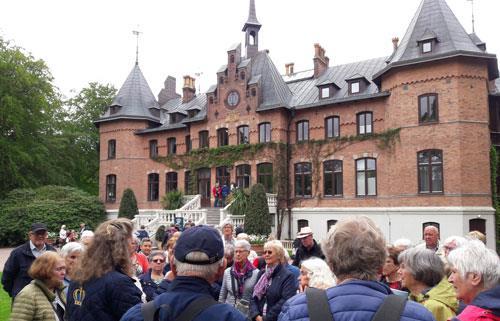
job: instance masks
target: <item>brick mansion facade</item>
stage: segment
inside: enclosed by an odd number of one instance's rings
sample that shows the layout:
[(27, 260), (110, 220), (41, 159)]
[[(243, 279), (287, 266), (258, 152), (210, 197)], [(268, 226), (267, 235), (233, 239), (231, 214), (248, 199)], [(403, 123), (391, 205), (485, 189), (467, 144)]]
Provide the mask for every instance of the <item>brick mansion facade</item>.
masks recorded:
[(490, 174), (490, 148), (497, 143), (496, 131), (500, 132), (500, 85), (496, 55), (487, 52), (486, 46), (477, 35), (467, 33), (444, 0), (422, 0), (403, 38), (393, 38), (394, 50), (389, 56), (334, 66), (330, 65), (325, 49), (315, 43), (312, 70), (294, 71), (294, 64), (287, 64), (285, 75), (280, 74), (267, 51), (259, 48), (260, 23), (257, 18), (254, 0), (250, 0), (249, 16), (243, 28), (245, 43), (227, 50), (227, 62), (214, 76), (214, 84), (206, 93), (196, 94), (194, 77), (185, 76), (181, 96), (175, 92), (176, 80), (168, 76), (158, 98), (154, 96), (138, 65), (134, 67), (112, 103), (96, 122), (100, 132), (100, 196), (110, 213), (117, 211), (123, 191), (129, 187), (135, 192), (141, 212), (161, 209), (161, 196), (172, 190), (181, 190), (186, 194), (201, 194), (203, 207), (212, 205), (211, 189), (216, 182), (248, 187), (255, 183), (263, 183), (268, 193), (278, 194), (278, 213), (284, 217), (282, 238), (293, 238), (300, 227), (310, 225), (320, 240), (331, 225), (344, 216), (355, 214), (369, 215), (381, 226), (389, 241), (405, 236), (419, 242), (424, 224), (432, 224), (440, 226), (442, 238), (451, 235), (462, 235), (475, 228), (487, 233), (488, 246), (494, 247), (495, 233)]

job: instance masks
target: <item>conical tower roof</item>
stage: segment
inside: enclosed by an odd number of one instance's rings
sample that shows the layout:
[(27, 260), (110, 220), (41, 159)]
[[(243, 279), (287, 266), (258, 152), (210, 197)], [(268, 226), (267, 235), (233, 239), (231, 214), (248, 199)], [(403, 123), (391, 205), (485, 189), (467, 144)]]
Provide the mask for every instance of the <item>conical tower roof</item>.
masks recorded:
[[(460, 55), (495, 59), (490, 64), (490, 77), (494, 78), (498, 77), (498, 69), (495, 55), (486, 53), (475, 44), (458, 20), (447, 4), (445, 0), (422, 0), (402, 40), (398, 47), (389, 59), (388, 64), (384, 69), (375, 75), (375, 79), (379, 77), (384, 73), (393, 67), (412, 64), (420, 62), (437, 60)], [(418, 42), (435, 39), (435, 44), (431, 52), (423, 53)]]
[(255, 5), (255, 0), (250, 0), (249, 13), (248, 19), (247, 20), (244, 26), (242, 31), (246, 31), (246, 30), (249, 26), (253, 26), (258, 28), (259, 30), (261, 26), (261, 25), (259, 21), (257, 19)]
[[(129, 75), (111, 104), (104, 114), (97, 122), (101, 122), (118, 119), (144, 119), (154, 121), (159, 123), (159, 105), (137, 63), (136, 63)], [(115, 107), (114, 112), (113, 107)]]

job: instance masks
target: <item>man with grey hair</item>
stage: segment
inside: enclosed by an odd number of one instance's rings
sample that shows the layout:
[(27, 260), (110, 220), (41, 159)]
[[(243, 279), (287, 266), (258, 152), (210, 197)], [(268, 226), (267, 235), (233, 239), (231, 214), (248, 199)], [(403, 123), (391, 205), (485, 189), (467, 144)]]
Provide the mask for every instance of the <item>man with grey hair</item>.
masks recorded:
[[(327, 311), (322, 319), (334, 319), (338, 321), (354, 320), (361, 321), (370, 321), (381, 306), (385, 305), (386, 299), (392, 293), (389, 287), (377, 281), (386, 259), (386, 243), (382, 233), (372, 220), (364, 216), (355, 216), (342, 219), (329, 232), (326, 239), (322, 244), (322, 249), (328, 263), (337, 278), (338, 285), (326, 290), (326, 302), (308, 300), (307, 294), (300, 294), (288, 300), (284, 306), (278, 320), (282, 321), (301, 320), (310, 320), (310, 316), (325, 303)], [(389, 313), (395, 313), (403, 321), (429, 321), (434, 320), (431, 313), (422, 306), (414, 302), (400, 300), (402, 310), (394, 309)]]
[(245, 317), (239, 311), (227, 304), (218, 304), (213, 298), (211, 284), (222, 276), (226, 267), (223, 244), (220, 234), (216, 229), (206, 226), (195, 226), (183, 232), (177, 241), (174, 251), (174, 261), (171, 268), (175, 278), (169, 287), (169, 291), (162, 294), (146, 305), (137, 305), (132, 308), (122, 317), (121, 321), (141, 321), (153, 320), (153, 316), (158, 316), (160, 321), (175, 320), (180, 316), (189, 316), (188, 320), (198, 321), (205, 320), (227, 320), (244, 321)]
[[(424, 228), (424, 243), (417, 245), (417, 248), (424, 248), (438, 252), (440, 235), (439, 230), (436, 226), (432, 225), (429, 225)], [(436, 254), (440, 255), (440, 252)]]
[(458, 236), (451, 236), (447, 238), (446, 238), (444, 242), (443, 243), (443, 253), (445, 258), (448, 257), (449, 253), (453, 250), (467, 243), (467, 241), (464, 237)]
[(478, 240), (472, 240), (452, 251), (448, 257), (448, 261), (451, 266), (451, 273), (449, 280), (456, 289), (456, 294), (458, 299), (464, 302), (467, 306), (457, 317), (451, 320), (458, 320), (462, 321), (469, 320), (500, 320), (500, 260), (497, 254), (493, 251), (485, 247), (484, 243)]

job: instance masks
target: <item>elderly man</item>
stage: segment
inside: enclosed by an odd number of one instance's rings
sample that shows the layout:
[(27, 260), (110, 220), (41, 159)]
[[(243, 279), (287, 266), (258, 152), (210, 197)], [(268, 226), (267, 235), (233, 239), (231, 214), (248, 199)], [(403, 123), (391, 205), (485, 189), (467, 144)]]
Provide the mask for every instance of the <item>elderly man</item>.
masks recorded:
[(494, 251), (487, 249), (482, 241), (472, 240), (451, 252), (448, 257), (448, 261), (451, 266), (451, 273), (449, 280), (454, 286), (456, 290), (457, 298), (467, 304), (467, 306), (458, 317), (451, 319), (455, 321), (482, 320), (486, 321), (491, 320), (500, 320), (500, 260), (498, 256)]
[(466, 239), (460, 236), (451, 236), (447, 238), (446, 238), (444, 242), (443, 243), (443, 253), (445, 258), (448, 257), (449, 253), (453, 250), (465, 244), (467, 241)]
[(51, 246), (45, 243), (48, 235), (47, 225), (40, 223), (32, 223), (29, 233), (29, 241), (13, 250), (5, 264), (1, 281), (3, 285), (4, 290), (13, 298), (33, 279), (27, 274), (30, 267), (34, 260), (46, 251), (57, 251)]
[(224, 256), (223, 242), (218, 231), (208, 226), (195, 226), (182, 233), (176, 243), (172, 268), (175, 278), (169, 287), (169, 291), (160, 295), (145, 306), (137, 305), (132, 308), (122, 317), (121, 321), (140, 321), (145, 320), (144, 315), (158, 313), (160, 321), (175, 320), (182, 314), (191, 316), (190, 320), (196, 321), (209, 320), (228, 320), (242, 321), (246, 320), (245, 316), (228, 304), (219, 304), (213, 299), (211, 284), (222, 276), (226, 267)]
[(312, 257), (318, 257), (323, 259), (325, 258), (318, 243), (314, 240), (312, 231), (310, 227), (302, 227), (296, 238), (300, 240), (300, 244), (296, 252), (295, 257), (292, 264), (300, 268), (300, 263), (304, 260), (308, 259)]
[[(360, 321), (368, 321), (372, 320), (377, 310), (384, 304), (387, 297), (394, 298), (389, 287), (377, 281), (384, 264), (386, 256), (386, 244), (383, 234), (373, 221), (366, 217), (351, 217), (340, 220), (334, 228), (330, 230), (325, 241), (322, 245), (327, 261), (337, 278), (337, 286), (328, 289), (315, 300), (310, 300), (308, 293), (297, 295), (286, 302), (278, 320), (283, 321), (299, 320), (303, 321), (310, 320), (310, 315), (316, 315), (322, 320), (331, 320), (333, 314), (333, 319), (337, 321), (355, 320)], [(420, 304), (401, 299), (397, 301), (401, 311), (396, 308), (390, 310), (389, 313), (395, 313), (397, 318), (403, 321), (430, 321), (434, 320), (431, 313)]]
[[(420, 244), (415, 247), (420, 248), (426, 248), (435, 252), (438, 252), (439, 246), (439, 238), (440, 240), (439, 230), (437, 227), (432, 225), (429, 225), (424, 228), (424, 243)], [(440, 253), (437, 254), (440, 255)]]

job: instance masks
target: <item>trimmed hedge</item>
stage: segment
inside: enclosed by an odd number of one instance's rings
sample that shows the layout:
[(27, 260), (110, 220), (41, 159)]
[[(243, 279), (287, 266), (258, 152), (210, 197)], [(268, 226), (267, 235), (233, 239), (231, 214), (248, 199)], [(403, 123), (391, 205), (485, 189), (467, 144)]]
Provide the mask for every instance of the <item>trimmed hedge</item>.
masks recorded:
[(249, 234), (262, 235), (269, 235), (271, 232), (271, 218), (268, 205), (264, 186), (261, 184), (256, 184), (251, 187), (250, 195), (246, 209), (245, 217), (244, 226), (245, 233)]
[(128, 188), (124, 190), (119, 209), (118, 217), (122, 217), (132, 219), (130, 220), (134, 219), (135, 215), (139, 214), (139, 212), (135, 195), (132, 189)]
[(34, 189), (18, 189), (10, 191), (0, 205), (0, 220), (2, 227), (0, 230), (0, 245), (7, 245), (11, 246), (23, 243), (27, 240), (27, 234), (32, 223), (37, 222), (42, 222), (47, 224), (49, 231), (58, 235), (61, 225), (65, 224), (68, 229), (78, 229), (81, 222), (85, 223), (88, 228), (94, 228), (100, 223), (106, 219), (105, 207), (98, 198), (76, 188), (63, 186), (54, 186), (50, 185)]

